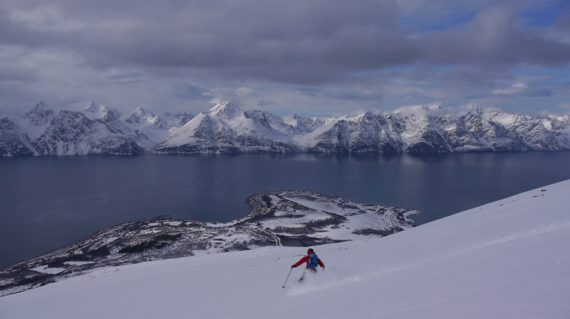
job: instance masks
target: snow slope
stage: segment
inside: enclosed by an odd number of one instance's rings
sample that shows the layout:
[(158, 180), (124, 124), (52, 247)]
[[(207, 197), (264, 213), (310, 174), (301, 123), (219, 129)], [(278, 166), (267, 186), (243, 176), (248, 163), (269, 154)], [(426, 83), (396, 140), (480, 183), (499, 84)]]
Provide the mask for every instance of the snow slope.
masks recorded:
[(85, 239), (37, 257), (0, 269), (0, 297), (49, 284), (101, 268), (157, 260), (232, 251), (240, 251), (267, 246), (287, 246), (298, 247), (360, 239), (364, 237), (378, 237), (387, 236), (413, 227), (413, 220), (407, 217), (420, 212), (408, 209), (350, 202), (341, 198), (309, 191), (291, 190), (255, 194), (247, 198), (246, 202), (251, 209), (247, 216), (233, 221), (222, 223), (207, 223), (189, 220), (177, 220), (164, 216), (148, 220), (128, 222), (102, 229)]
[(316, 250), (328, 269), (300, 284), (293, 281), (303, 273), (301, 269), (294, 270), (288, 287), (280, 289), (290, 266), (304, 252), (303, 248), (267, 247), (254, 250), (167, 260), (101, 269), (89, 274), (21, 293), (0, 298), (0, 318), (329, 318), (568, 318), (570, 314), (570, 212), (570, 180), (510, 197), (387, 237), (318, 246)]

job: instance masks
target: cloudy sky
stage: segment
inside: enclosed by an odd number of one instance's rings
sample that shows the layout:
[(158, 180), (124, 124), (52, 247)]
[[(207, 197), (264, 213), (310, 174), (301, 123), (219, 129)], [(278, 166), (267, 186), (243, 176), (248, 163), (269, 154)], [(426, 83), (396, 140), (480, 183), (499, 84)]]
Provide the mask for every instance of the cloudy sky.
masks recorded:
[(162, 1), (118, 0), (79, 1), (75, 0), (2, 0), (0, 7), (0, 111), (9, 112), (26, 110), (42, 99), (55, 108), (90, 99), (124, 110), (137, 106), (158, 110), (195, 112), (205, 110), (216, 100), (232, 100), (248, 108), (262, 109), (281, 114), (319, 115), (356, 112), (362, 110), (389, 110), (405, 105), (438, 103), (448, 107), (462, 108), (468, 105), (494, 106), (513, 111), (570, 113), (570, 6), (567, 1), (549, 0), (364, 0), (355, 1), (335, 0), (168, 0)]

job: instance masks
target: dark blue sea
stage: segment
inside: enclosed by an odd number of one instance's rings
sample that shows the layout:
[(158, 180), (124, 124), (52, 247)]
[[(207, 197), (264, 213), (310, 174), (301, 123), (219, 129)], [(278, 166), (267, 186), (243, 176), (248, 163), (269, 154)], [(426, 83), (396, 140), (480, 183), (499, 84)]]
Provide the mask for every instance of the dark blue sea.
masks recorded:
[(243, 201), (253, 193), (289, 189), (311, 190), (343, 196), (346, 200), (414, 208), (423, 212), (416, 219), (417, 224), (425, 223), (492, 201), (524, 191), (570, 178), (570, 152), (531, 153), (482, 153), (423, 156), (315, 156), (311, 155), (277, 156), (256, 155), (218, 156), (64, 157), (0, 159), (0, 267), (47, 252), (86, 237), (100, 228), (123, 222), (144, 219), (161, 215), (170, 215), (177, 218), (207, 221), (226, 221), (246, 215), (250, 211)]

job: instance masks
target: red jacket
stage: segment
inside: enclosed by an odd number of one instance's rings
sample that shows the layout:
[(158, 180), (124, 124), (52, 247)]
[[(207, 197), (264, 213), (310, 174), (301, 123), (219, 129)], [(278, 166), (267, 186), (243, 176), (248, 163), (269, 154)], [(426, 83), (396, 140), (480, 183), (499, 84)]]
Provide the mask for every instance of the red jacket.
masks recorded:
[[(303, 257), (300, 260), (295, 263), (292, 267), (295, 268), (299, 266), (304, 263), (308, 264), (305, 266), (308, 267), (309, 258), (311, 258), (308, 255)], [(318, 260), (318, 265), (323, 268), (325, 268), (325, 266), (323, 262), (319, 259)]]

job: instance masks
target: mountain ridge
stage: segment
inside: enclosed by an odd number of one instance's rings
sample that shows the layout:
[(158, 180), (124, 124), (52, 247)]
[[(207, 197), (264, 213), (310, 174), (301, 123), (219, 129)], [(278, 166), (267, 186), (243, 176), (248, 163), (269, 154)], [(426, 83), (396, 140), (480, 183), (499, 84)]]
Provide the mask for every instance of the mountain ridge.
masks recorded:
[(296, 115), (281, 117), (265, 111), (245, 109), (229, 101), (217, 103), (208, 111), (193, 115), (189, 113), (167, 113), (160, 115), (138, 107), (126, 114), (94, 101), (76, 104), (73, 110), (53, 110), (41, 101), (30, 111), (19, 117), (2, 116), (5, 125), (0, 128), (0, 157), (29, 156), (80, 155), (204, 154), (245, 153), (310, 153), (355, 154), (359, 153), (390, 154), (406, 153), (415, 154), (465, 152), (538, 151), (553, 151), (570, 150), (570, 115), (532, 115), (506, 112), (496, 108), (474, 106), (463, 112), (450, 112), (438, 105), (424, 105), (399, 108), (390, 112), (366, 112), (353, 116), (319, 117), (307, 118)]

